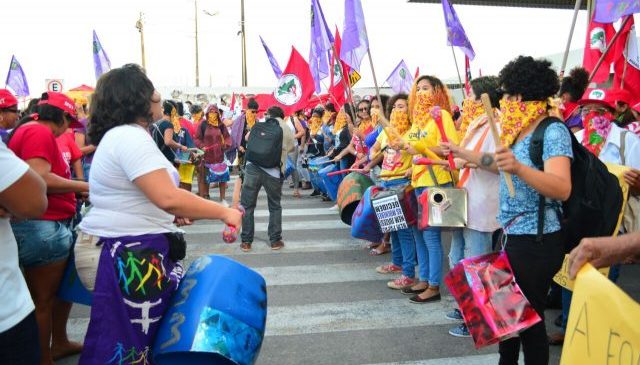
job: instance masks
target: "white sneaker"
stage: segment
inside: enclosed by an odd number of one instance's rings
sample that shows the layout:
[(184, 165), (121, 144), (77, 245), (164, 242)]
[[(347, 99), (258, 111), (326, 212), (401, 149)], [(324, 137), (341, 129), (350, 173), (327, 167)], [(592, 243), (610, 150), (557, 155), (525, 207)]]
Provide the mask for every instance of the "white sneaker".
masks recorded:
[(221, 202), (222, 205), (226, 208), (230, 207), (229, 206), (229, 204), (224, 198)]
[(339, 209), (337, 204), (335, 205), (330, 208), (329, 209), (329, 210), (334, 211), (338, 211), (338, 209)]

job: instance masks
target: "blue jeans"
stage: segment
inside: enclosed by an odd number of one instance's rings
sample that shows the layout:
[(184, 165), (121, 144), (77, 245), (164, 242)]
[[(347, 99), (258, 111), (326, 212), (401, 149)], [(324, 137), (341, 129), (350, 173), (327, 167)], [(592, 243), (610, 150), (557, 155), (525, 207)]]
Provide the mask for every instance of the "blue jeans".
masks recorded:
[[(442, 266), (443, 252), (441, 238), (441, 227), (430, 227), (425, 230), (420, 230), (414, 226), (413, 232), (416, 245), (416, 249), (419, 269), (419, 280), (427, 282), (431, 286), (440, 286), (442, 279)], [(415, 193), (417, 197), (429, 187), (420, 187), (415, 189)], [(451, 183), (441, 185), (445, 187), (451, 186)]]
[(464, 258), (474, 257), (486, 254), (492, 252), (492, 232), (482, 232), (468, 228), (462, 228), (452, 231), (452, 240), (449, 255), (449, 264), (451, 269), (460, 261)]
[[(390, 233), (392, 245), (392, 262), (394, 265), (402, 267), (403, 275), (411, 278), (415, 278), (416, 252), (416, 247), (413, 235), (412, 228), (408, 228), (393, 232)], [(404, 179), (385, 180), (381, 180), (379, 185), (384, 188), (390, 188), (410, 184), (409, 179)]]
[(18, 246), (20, 264), (26, 268), (42, 266), (67, 259), (70, 253), (70, 249), (72, 240), (72, 234), (66, 222), (58, 221), (35, 220), (26, 220), (11, 224)]

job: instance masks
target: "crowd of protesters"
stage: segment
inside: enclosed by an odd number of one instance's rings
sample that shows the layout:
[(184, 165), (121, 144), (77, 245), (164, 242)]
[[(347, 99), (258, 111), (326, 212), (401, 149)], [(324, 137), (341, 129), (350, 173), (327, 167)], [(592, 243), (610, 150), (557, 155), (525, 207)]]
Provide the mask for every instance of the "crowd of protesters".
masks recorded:
[[(260, 105), (251, 98), (235, 120), (216, 104), (201, 105), (163, 99), (139, 66), (129, 64), (102, 75), (90, 100), (76, 101), (61, 93), (45, 92), (21, 112), (16, 98), (7, 90), (0, 90), (0, 168), (0, 241), (3, 254), (1, 295), (17, 298), (0, 310), (0, 363), (53, 365), (53, 361), (82, 351), (80, 364), (108, 363), (116, 343), (125, 343), (146, 357), (160, 322), (149, 323), (142, 332), (132, 320), (141, 310), (134, 304), (151, 297), (161, 299), (148, 316), (161, 318), (184, 273), (181, 262), (188, 247), (180, 227), (199, 219), (216, 219), (241, 230), (240, 249), (250, 252), (254, 237), (254, 212), (261, 187), (266, 189), (269, 211), (269, 242), (272, 250), (283, 249), (282, 206), (283, 184), (289, 184), (296, 200), (305, 192), (326, 202), (329, 209), (342, 209), (314, 179), (310, 161), (322, 157), (337, 170), (356, 170), (370, 178), (379, 189), (405, 188), (417, 197), (434, 187), (465, 189), (468, 197), (467, 225), (463, 228), (406, 227), (382, 236), (379, 242), (367, 242), (370, 255), (390, 254), (390, 262), (375, 268), (379, 274), (398, 275), (386, 285), (406, 296), (411, 303), (426, 304), (442, 300), (444, 237), (452, 237), (447, 260), (451, 269), (463, 259), (505, 249), (517, 283), (537, 313), (544, 319), (554, 274), (560, 269), (566, 250), (559, 212), (572, 191), (572, 135), (601, 161), (626, 167), (623, 177), (632, 198), (640, 195), (640, 140), (637, 120), (640, 110), (634, 96), (620, 89), (588, 89), (584, 70), (576, 69), (561, 81), (549, 62), (521, 56), (508, 63), (497, 76), (485, 76), (472, 80), (466, 98), (458, 109), (447, 87), (435, 76), (419, 76), (408, 94), (366, 98), (339, 106), (331, 101), (287, 116), (279, 107)], [(93, 293), (91, 317), (84, 344), (70, 342), (65, 331), (71, 304), (55, 297), (71, 253), (77, 249), (93, 250), (93, 265), (77, 265), (79, 278)], [(618, 263), (638, 254), (638, 236), (622, 228), (620, 239), (587, 239), (570, 254), (572, 275), (585, 260), (600, 266)], [(527, 364), (548, 364), (549, 344), (562, 344), (563, 333), (548, 335), (544, 321), (499, 344), (500, 364), (517, 364), (521, 347)], [(145, 292), (146, 277), (135, 288), (119, 268), (149, 262), (147, 275), (156, 275)], [(545, 120), (541, 166), (531, 159), (529, 150), (537, 127)], [(446, 317), (460, 323), (448, 332), (455, 337), (470, 337), (460, 309), (453, 308)], [(226, 189), (235, 168), (239, 172), (238, 193), (229, 204)], [(565, 329), (571, 294), (560, 290), (564, 309), (559, 324)], [(489, 114), (498, 120), (499, 140), (492, 134)], [(515, 194), (511, 195), (503, 173), (510, 173)], [(492, 110), (486, 110), (479, 97), (488, 94)], [(217, 203), (209, 197), (212, 186), (220, 191)], [(415, 163), (423, 155), (432, 161), (427, 165)], [(601, 241), (606, 250), (594, 249)], [(192, 192), (195, 179), (197, 195)]]

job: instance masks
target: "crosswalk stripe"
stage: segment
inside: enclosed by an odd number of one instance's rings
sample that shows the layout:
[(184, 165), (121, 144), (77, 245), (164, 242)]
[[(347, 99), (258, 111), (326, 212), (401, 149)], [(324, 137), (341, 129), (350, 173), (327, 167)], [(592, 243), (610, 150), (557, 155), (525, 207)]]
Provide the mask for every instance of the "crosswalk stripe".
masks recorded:
[[(343, 251), (361, 250), (365, 244), (364, 241), (349, 239), (319, 240), (309, 237), (309, 240), (285, 240), (285, 250), (277, 253), (308, 252)], [(247, 253), (241, 251), (238, 244), (204, 243), (188, 243), (188, 255), (198, 256), (202, 254), (235, 255), (233, 254), (268, 254), (274, 252), (265, 244), (256, 243), (252, 246), (252, 250)]]
[(389, 277), (375, 272), (375, 264), (371, 263), (349, 263), (347, 264), (307, 265), (293, 266), (289, 266), (267, 267), (255, 268), (265, 279), (268, 286), (293, 285), (320, 284), (331, 283), (373, 281), (386, 279)]
[[(333, 218), (339, 221), (339, 216), (337, 211), (326, 208), (294, 208), (290, 209), (286, 208), (283, 208), (282, 213), (282, 218), (289, 217), (307, 217), (328, 216)], [(256, 209), (254, 212), (254, 218), (269, 218), (269, 213), (268, 209)], [(197, 221), (196, 224), (202, 224), (202, 221)]]
[[(491, 353), (493, 354), (478, 355), (455, 357), (434, 359), (414, 361), (368, 364), (369, 365), (456, 365), (460, 364), (469, 365), (479, 365), (494, 364), (498, 363), (499, 358), (499, 354)], [(522, 355), (521, 353), (519, 364), (524, 364)]]
[[(314, 230), (334, 230), (338, 229), (345, 230), (351, 228), (338, 219), (335, 220), (307, 221), (302, 221), (282, 222), (282, 228), (283, 232)], [(221, 232), (224, 228), (224, 225), (218, 221), (211, 221), (211, 224), (201, 224), (185, 227), (183, 228), (187, 234), (201, 234)], [(255, 223), (254, 228), (256, 232), (267, 232), (268, 228), (268, 222), (262, 222), (260, 223)]]

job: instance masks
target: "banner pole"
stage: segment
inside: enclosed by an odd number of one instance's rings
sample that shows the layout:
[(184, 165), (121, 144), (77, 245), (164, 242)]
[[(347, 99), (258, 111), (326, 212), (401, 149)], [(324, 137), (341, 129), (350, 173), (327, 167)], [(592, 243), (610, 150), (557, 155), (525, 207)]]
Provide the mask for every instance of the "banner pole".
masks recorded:
[(459, 67), (457, 62), (457, 58), (455, 54), (455, 51), (453, 46), (451, 46), (453, 56), (459, 82), (462, 92), (463, 96), (465, 95), (464, 86), (464, 85), (462, 82), (461, 75), (459, 71)]
[(376, 96), (381, 107), (383, 108), (385, 107), (382, 102), (380, 95), (380, 93), (376, 75), (373, 63), (371, 52), (369, 47), (367, 51), (368, 56), (371, 69), (376, 93)]
[(577, 18), (580, 8), (582, 4), (582, 0), (576, 0), (572, 22), (570, 29), (569, 35), (566, 46), (559, 74), (561, 79), (564, 75), (568, 59), (568, 55), (569, 53), (573, 35), (575, 28)]

